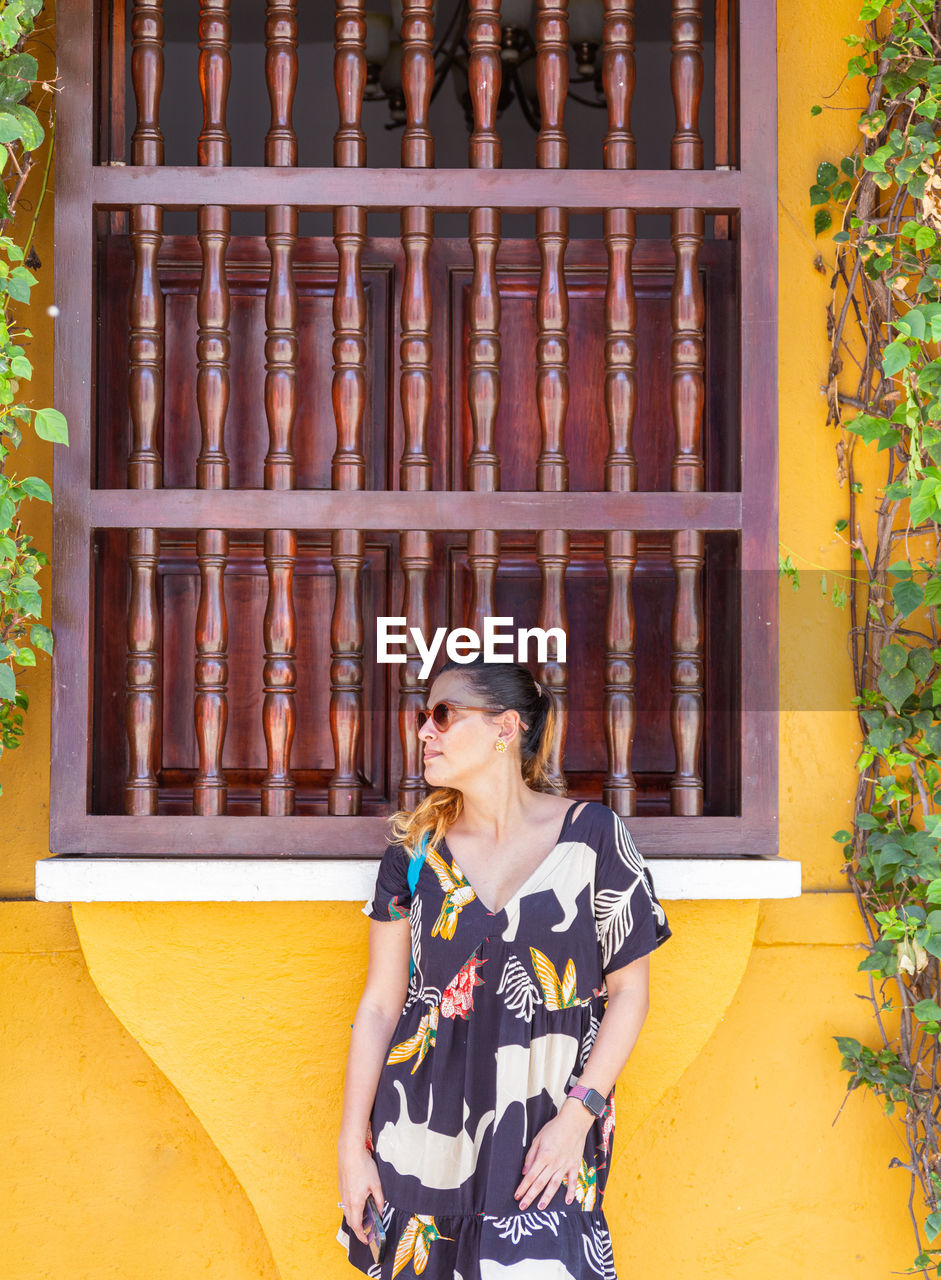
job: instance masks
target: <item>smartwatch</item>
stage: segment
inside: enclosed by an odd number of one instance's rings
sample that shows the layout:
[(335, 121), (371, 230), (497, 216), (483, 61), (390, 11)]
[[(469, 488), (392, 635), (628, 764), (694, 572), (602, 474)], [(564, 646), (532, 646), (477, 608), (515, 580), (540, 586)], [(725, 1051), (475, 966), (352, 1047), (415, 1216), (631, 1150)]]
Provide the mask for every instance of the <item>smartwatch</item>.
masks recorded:
[(567, 1096), (581, 1099), (585, 1107), (596, 1117), (600, 1117), (606, 1106), (606, 1099), (600, 1092), (594, 1089), (579, 1085), (574, 1085), (567, 1090)]

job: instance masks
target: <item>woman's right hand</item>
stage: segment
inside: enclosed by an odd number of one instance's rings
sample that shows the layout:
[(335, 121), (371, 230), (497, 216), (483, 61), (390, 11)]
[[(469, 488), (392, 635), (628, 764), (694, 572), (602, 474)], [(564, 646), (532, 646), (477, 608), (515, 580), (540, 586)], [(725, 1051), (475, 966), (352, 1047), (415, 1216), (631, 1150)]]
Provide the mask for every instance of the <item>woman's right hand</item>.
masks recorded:
[(376, 1162), (367, 1148), (363, 1145), (354, 1148), (341, 1150), (339, 1157), (339, 1191), (347, 1223), (362, 1243), (368, 1243), (364, 1221), (365, 1205), (368, 1194), (372, 1193), (381, 1214), (385, 1203)]

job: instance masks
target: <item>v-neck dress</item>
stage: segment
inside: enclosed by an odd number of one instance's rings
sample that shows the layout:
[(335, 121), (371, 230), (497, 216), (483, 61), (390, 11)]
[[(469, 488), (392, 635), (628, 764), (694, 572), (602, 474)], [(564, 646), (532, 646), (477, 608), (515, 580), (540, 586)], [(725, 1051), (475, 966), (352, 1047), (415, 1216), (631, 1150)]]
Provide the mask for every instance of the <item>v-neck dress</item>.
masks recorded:
[(606, 975), (657, 949), (672, 934), (649, 872), (622, 819), (601, 802), (590, 801), (571, 819), (580, 801), (569, 806), (557, 844), (503, 908), (494, 914), (484, 906), (446, 845), (429, 850), (412, 896), (407, 881), (409, 855), (401, 844), (388, 844), (380, 862), (374, 896), (362, 909), (372, 920), (410, 919), (414, 971), (379, 1081), (371, 1114), (369, 1142), (380, 1176), (387, 1247), (380, 1264), (349, 1228), (345, 1216), (336, 1236), (354, 1267), (378, 1280), (424, 1275), (425, 1280), (617, 1280), (603, 1202), (614, 1137), (614, 1088), (586, 1137), (574, 1201), (566, 1205), (563, 1184), (543, 1211), (537, 1195), (524, 1212), (514, 1197), (526, 1153), (539, 1130), (558, 1113), (568, 1087), (578, 1079), (594, 1043), (607, 1001)]

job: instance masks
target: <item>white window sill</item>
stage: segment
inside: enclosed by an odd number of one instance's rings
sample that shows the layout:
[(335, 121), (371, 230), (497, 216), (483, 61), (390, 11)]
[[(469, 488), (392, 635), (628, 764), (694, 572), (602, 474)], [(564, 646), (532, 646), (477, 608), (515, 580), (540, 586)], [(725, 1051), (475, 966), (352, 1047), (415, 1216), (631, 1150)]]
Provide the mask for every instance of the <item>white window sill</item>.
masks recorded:
[[(97, 857), (86, 855), (61, 855), (36, 862), (36, 898), (42, 901), (69, 902), (207, 902), (352, 901), (362, 903), (372, 896), (379, 859), (230, 859)], [(740, 900), (800, 897), (801, 887), (801, 862), (778, 857), (758, 855), (731, 859), (647, 859), (658, 897), (664, 901), (720, 899)]]

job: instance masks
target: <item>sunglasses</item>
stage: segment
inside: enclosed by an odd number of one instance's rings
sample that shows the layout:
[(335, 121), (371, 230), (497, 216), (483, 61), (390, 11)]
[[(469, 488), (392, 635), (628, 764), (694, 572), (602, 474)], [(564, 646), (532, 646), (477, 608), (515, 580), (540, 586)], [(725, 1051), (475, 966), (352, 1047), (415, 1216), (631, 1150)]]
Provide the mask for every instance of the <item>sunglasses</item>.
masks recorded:
[(417, 710), (416, 717), (418, 730), (422, 729), (429, 718), (433, 719), (436, 728), (443, 732), (449, 728), (452, 722), (452, 711), (457, 710), (480, 710), (493, 714), (490, 708), (479, 706), (470, 706), (440, 701), (430, 711), (423, 709)]

